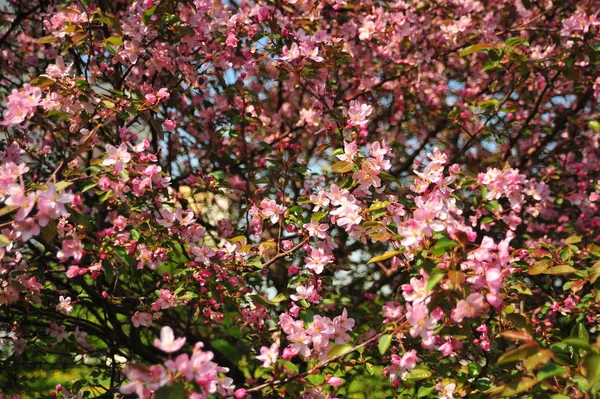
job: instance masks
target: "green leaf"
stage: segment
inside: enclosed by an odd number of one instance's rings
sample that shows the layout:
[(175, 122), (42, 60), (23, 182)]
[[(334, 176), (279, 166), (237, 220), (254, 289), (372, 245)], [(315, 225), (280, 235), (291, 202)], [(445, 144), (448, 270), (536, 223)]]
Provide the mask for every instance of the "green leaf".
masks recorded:
[(536, 375), (536, 376), (539, 381), (559, 375), (567, 373), (568, 369), (566, 367), (557, 365), (557, 364), (551, 362), (544, 365)]
[(584, 325), (580, 322), (575, 325), (571, 330), (569, 336), (572, 338), (578, 338), (586, 342), (589, 342), (589, 334), (587, 330)]
[(107, 284), (111, 284), (113, 282), (114, 278), (114, 271), (113, 267), (109, 262), (105, 261), (103, 261), (103, 269)]
[(338, 173), (345, 173), (351, 171), (356, 166), (352, 163), (344, 161), (339, 161), (332, 166), (332, 171)]
[(155, 399), (184, 399), (184, 387), (180, 384), (170, 384), (160, 388), (155, 394)]
[(318, 222), (327, 216), (327, 213), (325, 212), (314, 212), (311, 218), (311, 222)]
[(97, 183), (95, 182), (87, 182), (83, 187), (81, 191), (82, 193), (87, 191), (97, 186)]
[(65, 189), (73, 184), (73, 182), (63, 181), (58, 181), (55, 186), (57, 191), (61, 191)]
[(526, 331), (531, 334), (529, 335), (533, 334), (533, 329), (530, 324), (528, 319), (524, 316), (522, 314), (516, 313), (510, 313), (512, 314), (507, 314), (505, 315), (506, 319), (512, 322), (515, 326)]
[(517, 362), (518, 361), (531, 356), (538, 352), (541, 348), (536, 344), (524, 344), (524, 345), (505, 353), (501, 356), (499, 358), (497, 362), (498, 365)]
[(217, 170), (219, 171), (214, 171), (210, 173), (209, 172), (209, 176), (211, 176), (218, 180), (223, 180), (225, 177), (225, 172), (221, 170)]
[(298, 373), (299, 371), (299, 370), (298, 366), (293, 363), (289, 361), (284, 361), (283, 363), (286, 368), (291, 372), (294, 373)]
[(282, 293), (280, 293), (274, 297), (271, 301), (271, 303), (275, 303), (273, 304), (279, 303), (287, 299), (286, 295)]
[(478, 52), (487, 50), (494, 47), (494, 44), (479, 43), (478, 44), (472, 45), (465, 48), (459, 52), (459, 56), (462, 57)]
[(392, 250), (394, 251), (388, 251), (381, 255), (371, 258), (367, 263), (367, 264), (379, 262), (385, 260), (386, 260), (402, 253), (403, 252), (396, 250)]
[(404, 380), (419, 380), (426, 379), (432, 376), (432, 373), (428, 370), (420, 368), (415, 368), (403, 377)]
[(590, 350), (591, 346), (589, 345), (588, 341), (578, 338), (571, 337), (563, 340), (562, 343), (564, 343), (572, 347), (577, 349)]
[(490, 216), (485, 216), (487, 217), (483, 217), (480, 221), (480, 225), (487, 224), (494, 222), (494, 218)]
[(156, 11), (157, 5), (154, 5), (143, 12), (142, 17), (142, 21), (144, 25), (149, 25), (149, 24), (154, 13)]
[(232, 344), (224, 339), (217, 339), (210, 341), (210, 345), (225, 356), (234, 363), (238, 361), (241, 355), (240, 351)]
[(312, 374), (306, 377), (307, 380), (311, 383), (315, 385), (320, 385), (324, 383), (325, 379), (325, 376), (326, 375), (318, 373), (320, 374)]
[(581, 242), (582, 238), (583, 237), (577, 236), (570, 236), (565, 240), (565, 244), (569, 245), (571, 244), (575, 244)]
[(370, 212), (382, 209), (390, 205), (390, 202), (388, 201), (379, 201), (375, 202), (366, 210)]
[(453, 248), (459, 245), (458, 243), (448, 238), (443, 238), (439, 240), (438, 240), (435, 245), (431, 248), (432, 253), (437, 256), (443, 255), (446, 251), (448, 249)]
[(392, 175), (386, 172), (382, 171), (379, 173), (379, 177), (382, 179), (387, 181), (391, 181), (399, 185), (401, 185), (401, 183), (399, 179)]
[(267, 299), (260, 295), (251, 295), (249, 298), (254, 302), (264, 306), (268, 306), (271, 305), (270, 301), (267, 300)]
[(547, 349), (540, 349), (538, 352), (524, 360), (523, 364), (527, 370), (531, 371), (538, 367), (538, 366), (543, 365), (549, 362), (554, 356), (553, 352)]
[(428, 280), (426, 284), (426, 292), (429, 292), (441, 282), (445, 278), (445, 274), (441, 273), (436, 273), (438, 274), (433, 274)]
[(53, 35), (49, 35), (44, 37), (43, 37), (36, 40), (35, 43), (38, 44), (45, 44), (52, 43), (60, 39), (57, 37)]
[(435, 389), (436, 388), (432, 385), (430, 385), (424, 386), (426, 385), (419, 387), (418, 391), (417, 392), (417, 397), (420, 398), (425, 397), (432, 393)]
[(529, 46), (529, 44), (525, 38), (519, 36), (517, 37), (512, 37), (505, 40), (505, 45), (514, 47), (519, 46)]
[(51, 242), (57, 235), (57, 225), (56, 221), (53, 220), (42, 229), (42, 235), (43, 239), (47, 242)]
[(352, 349), (352, 345), (348, 344), (339, 344), (332, 347), (332, 348), (327, 355), (327, 359), (331, 359), (337, 356), (343, 355), (351, 351)]
[(560, 275), (569, 274), (577, 272), (577, 269), (576, 269), (569, 265), (563, 264), (564, 265), (559, 265), (548, 269), (542, 274), (555, 275)]
[(0, 244), (6, 246), (10, 245), (11, 241), (5, 236), (1, 234), (0, 235)]
[(535, 386), (538, 382), (536, 378), (530, 377), (521, 376), (508, 382), (502, 391), (501, 396), (507, 397), (512, 397), (519, 393), (526, 391)]
[(379, 351), (381, 355), (384, 355), (388, 349), (391, 343), (392, 339), (392, 335), (390, 334), (384, 334), (386, 335), (382, 335), (379, 339), (378, 346)]
[(593, 120), (589, 122), (588, 125), (590, 128), (597, 132), (600, 132), (600, 122), (596, 120)]
[(548, 271), (548, 261), (544, 261), (543, 260), (539, 261), (536, 261), (527, 271), (529, 275), (536, 275), (543, 274), (547, 269)]
[(0, 216), (3, 216), (12, 212), (15, 210), (19, 209), (19, 207), (17, 206), (6, 206), (0, 209)]
[(50, 86), (56, 82), (55, 80), (47, 76), (41, 76), (37, 77), (30, 81), (30, 84), (41, 88), (45, 87)]
[(600, 381), (600, 354), (595, 352), (591, 351), (584, 357), (583, 364), (585, 369), (587, 373), (587, 379), (591, 386), (595, 385), (596, 383)]
[(110, 44), (119, 46), (123, 46), (123, 41), (121, 37), (113, 35), (114, 36), (111, 36), (106, 39), (105, 38), (105, 43), (109, 43)]

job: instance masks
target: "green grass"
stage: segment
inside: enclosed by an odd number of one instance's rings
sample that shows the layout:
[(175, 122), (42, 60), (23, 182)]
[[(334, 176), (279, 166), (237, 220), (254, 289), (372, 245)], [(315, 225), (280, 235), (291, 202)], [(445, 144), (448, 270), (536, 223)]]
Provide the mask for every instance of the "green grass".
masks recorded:
[[(78, 366), (60, 370), (61, 369), (47, 370), (43, 369), (29, 370), (19, 370), (17, 374), (17, 378), (19, 382), (19, 386), (12, 388), (9, 386), (6, 392), (13, 393), (19, 393), (23, 399), (29, 399), (46, 398), (50, 397), (50, 392), (54, 390), (58, 384), (62, 384), (66, 388), (70, 388), (73, 383), (79, 380), (85, 380), (90, 381), (90, 374), (95, 368), (87, 366)], [(103, 392), (101, 389), (90, 387), (89, 384), (83, 384), (83, 390), (91, 392), (90, 398)]]

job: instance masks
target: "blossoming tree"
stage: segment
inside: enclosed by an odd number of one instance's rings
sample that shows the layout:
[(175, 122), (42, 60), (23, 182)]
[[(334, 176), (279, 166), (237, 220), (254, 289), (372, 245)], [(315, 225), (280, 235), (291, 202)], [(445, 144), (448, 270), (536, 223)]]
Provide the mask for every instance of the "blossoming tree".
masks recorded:
[(90, 372), (43, 393), (58, 397), (225, 398), (299, 397), (304, 398), (486, 398), (509, 397), (593, 398), (600, 394), (600, 210), (600, 16), (600, 3), (592, 1), (364, 0), (182, 0), (8, 0), (0, 5), (0, 202), (0, 393), (6, 398), (27, 394), (27, 374), (41, 368), (90, 368)]

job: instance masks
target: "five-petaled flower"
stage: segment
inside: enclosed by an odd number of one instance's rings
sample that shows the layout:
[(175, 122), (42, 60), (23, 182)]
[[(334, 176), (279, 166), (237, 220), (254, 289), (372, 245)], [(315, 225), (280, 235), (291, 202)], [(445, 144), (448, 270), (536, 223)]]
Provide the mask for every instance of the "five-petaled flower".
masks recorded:
[(260, 350), (260, 355), (256, 357), (256, 359), (262, 361), (264, 367), (269, 367), (277, 361), (279, 354), (279, 346), (274, 342), (270, 347), (262, 346)]
[(163, 351), (167, 353), (172, 353), (177, 351), (181, 349), (185, 343), (186, 339), (185, 337), (182, 337), (175, 339), (173, 331), (170, 327), (164, 326), (161, 330), (160, 340), (155, 338), (154, 342), (154, 346)]

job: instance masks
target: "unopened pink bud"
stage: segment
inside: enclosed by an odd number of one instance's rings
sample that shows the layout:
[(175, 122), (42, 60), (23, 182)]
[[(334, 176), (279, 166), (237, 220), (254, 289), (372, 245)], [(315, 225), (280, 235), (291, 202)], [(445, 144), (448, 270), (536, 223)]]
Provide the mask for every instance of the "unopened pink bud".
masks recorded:
[(328, 384), (332, 386), (337, 387), (343, 384), (343, 380), (337, 377), (331, 377), (327, 382)]

